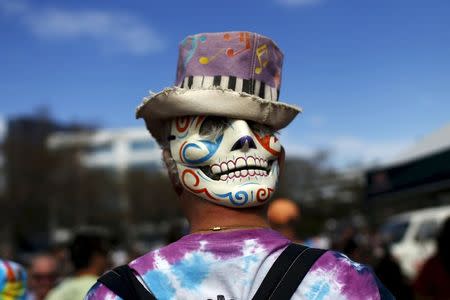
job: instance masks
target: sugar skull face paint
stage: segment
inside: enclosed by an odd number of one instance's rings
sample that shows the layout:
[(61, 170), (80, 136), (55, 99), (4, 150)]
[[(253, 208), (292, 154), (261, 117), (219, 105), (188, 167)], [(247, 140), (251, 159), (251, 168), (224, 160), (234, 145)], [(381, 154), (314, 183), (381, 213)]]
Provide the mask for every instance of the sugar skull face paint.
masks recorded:
[(233, 207), (248, 207), (260, 205), (269, 199), (276, 186), (279, 173), (278, 159), (281, 149), (280, 143), (276, 136), (269, 130), (261, 125), (241, 120), (216, 117), (194, 116), (196, 117), (182, 117), (174, 119), (171, 124), (171, 136), (170, 149), (177, 166), (179, 177), (184, 187), (189, 191), (205, 199), (221, 205)]

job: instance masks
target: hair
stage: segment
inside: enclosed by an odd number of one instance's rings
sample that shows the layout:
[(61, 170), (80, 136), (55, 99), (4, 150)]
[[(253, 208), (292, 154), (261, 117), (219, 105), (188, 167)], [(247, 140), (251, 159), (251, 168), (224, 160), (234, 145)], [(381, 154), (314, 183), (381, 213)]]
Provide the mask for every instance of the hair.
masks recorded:
[[(162, 158), (163, 162), (166, 166), (169, 177), (174, 181), (176, 181), (172, 183), (175, 185), (180, 185), (180, 182), (178, 176), (178, 172), (175, 160), (173, 158), (170, 149), (170, 144), (169, 137), (171, 133), (171, 120), (169, 120), (162, 124), (162, 134), (163, 138), (162, 141), (158, 141), (159, 146), (160, 146), (163, 151)], [(164, 156), (164, 151), (166, 151), (171, 155), (168, 157)]]
[(96, 255), (106, 256), (108, 252), (108, 242), (105, 236), (101, 234), (97, 233), (89, 232), (84, 233), (78, 233), (73, 240), (70, 246), (70, 257), (76, 271), (89, 267), (91, 265), (93, 257)]

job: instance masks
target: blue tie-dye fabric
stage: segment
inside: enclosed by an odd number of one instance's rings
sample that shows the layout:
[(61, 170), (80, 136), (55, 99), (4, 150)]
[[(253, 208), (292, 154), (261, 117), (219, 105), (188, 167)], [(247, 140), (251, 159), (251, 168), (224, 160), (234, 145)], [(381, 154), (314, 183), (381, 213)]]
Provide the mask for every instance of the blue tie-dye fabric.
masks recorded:
[[(191, 234), (170, 245), (149, 253), (129, 263), (157, 298), (163, 300), (176, 299), (233, 300), (251, 299), (268, 271), (275, 260), (290, 242), (279, 234), (269, 229), (256, 229), (202, 234)], [(328, 251), (314, 264), (295, 293), (292, 299), (311, 299), (318, 300), (341, 299), (393, 299), (392, 295), (380, 284), (370, 269), (363, 265), (351, 261), (348, 257), (336, 252)], [(120, 300), (117, 296), (101, 284), (96, 284), (86, 296), (86, 300)]]

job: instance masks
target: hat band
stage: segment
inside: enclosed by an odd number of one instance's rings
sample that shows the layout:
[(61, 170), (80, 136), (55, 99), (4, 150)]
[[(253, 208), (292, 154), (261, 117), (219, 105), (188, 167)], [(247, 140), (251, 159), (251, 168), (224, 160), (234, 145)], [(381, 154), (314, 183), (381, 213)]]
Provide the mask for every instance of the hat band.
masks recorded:
[(220, 87), (224, 89), (229, 89), (233, 90), (237, 92), (243, 92), (254, 95), (267, 100), (274, 101), (278, 101), (279, 97), (279, 90), (268, 85), (261, 81), (252, 79), (244, 79), (233, 76), (222, 76), (219, 75), (215, 76), (186, 76), (179, 86), (181, 88), (187, 89), (191, 89), (210, 88), (215, 86)]

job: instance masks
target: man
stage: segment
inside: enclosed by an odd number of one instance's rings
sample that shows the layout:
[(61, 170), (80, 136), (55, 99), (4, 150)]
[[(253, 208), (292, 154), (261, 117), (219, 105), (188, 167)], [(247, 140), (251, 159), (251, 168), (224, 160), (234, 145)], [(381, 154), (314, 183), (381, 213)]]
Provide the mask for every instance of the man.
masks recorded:
[[(278, 102), (283, 55), (274, 42), (264, 36), (247, 32), (202, 33), (187, 37), (180, 45), (176, 85), (146, 99), (137, 111), (137, 117), (144, 118), (150, 132), (162, 148), (164, 162), (184, 213), (190, 224), (190, 234), (167, 246), (148, 253), (129, 264), (136, 276), (157, 299), (251, 299), (271, 266), (290, 241), (269, 228), (264, 207), (276, 188), (280, 168), (284, 161), (284, 152), (275, 132), (290, 123), (300, 110), (293, 106)], [(376, 278), (366, 267), (353, 262), (339, 253), (327, 252), (316, 262), (296, 291), (292, 299), (380, 299), (380, 291)], [(115, 299), (116, 294), (99, 282), (89, 292), (86, 299)]]
[(74, 270), (73, 276), (64, 280), (48, 294), (46, 300), (77, 300), (82, 299), (89, 289), (96, 281), (97, 277), (101, 275), (108, 267), (107, 259), (108, 249), (108, 244), (106, 238), (100, 234), (92, 232), (83, 232), (76, 235), (70, 247), (70, 255)]
[(58, 277), (58, 267), (56, 258), (48, 254), (38, 254), (32, 258), (29, 270), (29, 285), (28, 283), (29, 291), (28, 300), (43, 300), (51, 289), (56, 285)]

